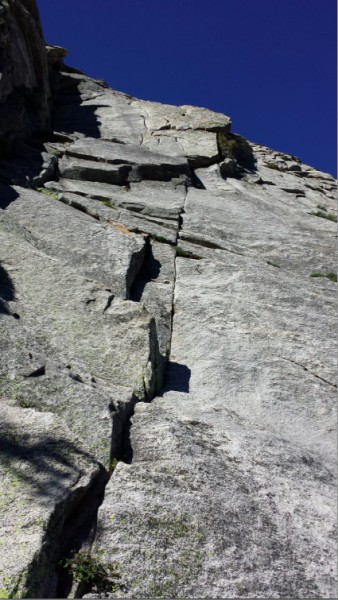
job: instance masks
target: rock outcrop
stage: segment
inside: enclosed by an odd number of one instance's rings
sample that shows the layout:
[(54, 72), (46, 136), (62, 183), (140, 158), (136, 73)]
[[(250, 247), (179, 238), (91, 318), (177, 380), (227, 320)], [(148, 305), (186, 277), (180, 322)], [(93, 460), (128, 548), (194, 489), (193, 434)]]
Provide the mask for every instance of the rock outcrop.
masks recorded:
[(0, 0), (0, 103), (1, 107), (0, 118), (0, 146), (2, 154), (11, 150), (14, 141), (30, 133), (49, 129), (50, 121), (50, 91), (48, 71), (48, 63), (39, 16), (35, 0)]
[(257, 145), (231, 132), (230, 118), (202, 108), (169, 106), (135, 99), (64, 65), (64, 48), (44, 47), (36, 7), (32, 0), (1, 0), (2, 83), (0, 102), (0, 138), (10, 141), (0, 162), (0, 294), (1, 527), (0, 596), (31, 598), (79, 597), (174, 598), (335, 598), (335, 407), (334, 316), (336, 281), (334, 248), (336, 235), (335, 180), (291, 156)]

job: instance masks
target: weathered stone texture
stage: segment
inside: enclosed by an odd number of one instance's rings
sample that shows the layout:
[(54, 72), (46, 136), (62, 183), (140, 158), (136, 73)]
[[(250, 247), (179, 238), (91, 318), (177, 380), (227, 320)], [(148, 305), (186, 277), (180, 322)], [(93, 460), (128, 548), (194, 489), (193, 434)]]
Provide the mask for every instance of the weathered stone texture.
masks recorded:
[[(67, 51), (58, 47), (44, 47), (34, 1), (0, 1), (0, 59), (4, 73), (0, 98), (0, 137), (8, 132), (10, 140), (30, 134), (12, 147), (14, 156), (0, 159), (0, 357), (1, 464), (0, 525), (6, 549), (0, 561), (0, 595), (22, 597), (335, 598), (335, 378), (334, 347), (336, 182), (330, 175), (314, 170), (295, 157), (260, 146), (230, 132), (230, 117), (192, 106), (175, 107), (135, 99), (62, 64)], [(115, 561), (121, 577), (117, 585), (108, 577), (78, 585), (59, 563), (78, 551), (89, 552), (105, 571)], [(51, 130), (40, 136), (49, 121), (49, 88), (52, 95)], [(24, 86), (28, 105), (18, 99), (16, 85)]]
[[(163, 396), (154, 400), (150, 407), (138, 406), (132, 421), (133, 465), (120, 465), (107, 487), (105, 499), (99, 513), (98, 547), (111, 550), (104, 554), (121, 564), (124, 579), (131, 590), (126, 596), (175, 597), (333, 597), (333, 566), (328, 557), (334, 558), (335, 467), (334, 400), (336, 394), (334, 358), (328, 356), (333, 340), (333, 290), (296, 278), (258, 261), (218, 251), (217, 256), (199, 262), (179, 257), (176, 262), (175, 311), (169, 370)], [(327, 557), (319, 575), (318, 556)], [(318, 323), (319, 306), (325, 315)], [(130, 502), (125, 505), (126, 492)]]
[(63, 422), (52, 413), (14, 407), (13, 402), (2, 398), (1, 403), (0, 437), (1, 511), (6, 517), (1, 522), (1, 537), (3, 548), (1, 562), (0, 587), (2, 597), (32, 598), (57, 597), (57, 564), (60, 559), (60, 545), (67, 517), (93, 485), (101, 486), (106, 478), (102, 469), (83, 448), (79, 439), (75, 438)]

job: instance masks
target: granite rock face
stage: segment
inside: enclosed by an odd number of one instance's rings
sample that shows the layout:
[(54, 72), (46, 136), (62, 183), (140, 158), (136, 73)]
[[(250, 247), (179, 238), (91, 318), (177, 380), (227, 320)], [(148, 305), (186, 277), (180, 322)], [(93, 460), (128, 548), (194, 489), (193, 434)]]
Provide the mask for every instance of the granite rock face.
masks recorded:
[(48, 69), (48, 63), (38, 11), (34, 0), (1, 0), (0, 5), (0, 72), (1, 76), (0, 97), (0, 138), (1, 146), (10, 147), (15, 139), (21, 138), (31, 132), (48, 129), (50, 124), (50, 110), (49, 106), (50, 92)]
[[(334, 315), (336, 284), (334, 253), (336, 237), (335, 180), (293, 157), (253, 143), (231, 132), (230, 118), (199, 107), (162, 105), (133, 98), (62, 64), (67, 51), (56, 46), (44, 48), (34, 1), (2, 0), (3, 73), (7, 73), (0, 108), (12, 147), (0, 160), (0, 446), (1, 462), (0, 524), (5, 551), (0, 560), (0, 596), (34, 598), (76, 597), (181, 598), (335, 598), (335, 410)], [(8, 101), (16, 92), (10, 66), (22, 64), (14, 33), (19, 26), (26, 45), (18, 44), (28, 65), (23, 85), (29, 94), (42, 91), (34, 114), (10, 104), (19, 121), (16, 129), (7, 120)]]

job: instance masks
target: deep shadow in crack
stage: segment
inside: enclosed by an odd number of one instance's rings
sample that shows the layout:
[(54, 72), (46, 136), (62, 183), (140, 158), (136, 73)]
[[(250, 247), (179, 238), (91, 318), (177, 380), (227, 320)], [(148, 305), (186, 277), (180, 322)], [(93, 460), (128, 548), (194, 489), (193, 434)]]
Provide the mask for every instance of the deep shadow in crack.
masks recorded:
[(0, 313), (7, 314), (11, 314), (7, 307), (6, 302), (15, 300), (15, 288), (11, 278), (5, 269), (0, 262)]
[(169, 361), (167, 371), (166, 378), (163, 389), (161, 395), (162, 396), (164, 392), (175, 391), (183, 393), (189, 393), (191, 373), (191, 371), (186, 365), (175, 362)]
[(223, 160), (229, 160), (233, 162), (232, 171), (227, 173), (223, 166), (221, 169), (222, 176), (226, 178), (228, 176), (240, 179), (247, 173), (253, 173), (257, 171), (256, 160), (250, 143), (243, 137), (237, 134), (230, 133), (226, 135), (219, 133), (217, 135), (217, 140), (219, 152)]
[(73, 575), (65, 566), (65, 561), (75, 554), (80, 551), (84, 554), (89, 551), (95, 537), (97, 526), (97, 517), (99, 508), (102, 503), (104, 497), (105, 487), (108, 481), (108, 474), (102, 470), (94, 483), (88, 490), (85, 495), (81, 497), (80, 502), (76, 502), (76, 497), (68, 508), (68, 514), (64, 521), (60, 537), (60, 542), (59, 551), (57, 559), (57, 598), (67, 598), (71, 590), (73, 583)]
[[(14, 201), (19, 197), (19, 194), (12, 187), (8, 185), (4, 185), (0, 183), (0, 209), (4, 210)], [(1, 166), (0, 169), (1, 171)]]
[(200, 178), (199, 178), (194, 170), (192, 170), (191, 181), (192, 187), (196, 188), (197, 189), (203, 189), (205, 190), (206, 188)]
[(131, 442), (131, 432), (132, 422), (130, 418), (129, 420), (126, 424), (124, 432), (124, 436), (123, 440), (121, 460), (125, 463), (127, 464), (131, 464), (133, 460), (133, 450)]
[[(57, 158), (51, 154), (47, 158), (43, 142), (49, 140), (49, 134), (40, 132), (34, 137), (32, 136), (24, 141), (18, 141), (13, 144), (11, 151), (5, 158), (0, 160), (0, 181), (8, 185), (18, 185), (24, 187), (35, 187), (43, 185), (44, 182), (54, 177), (57, 167)], [(1, 208), (5, 208), (15, 197), (11, 198), (10, 193), (6, 192), (3, 201), (0, 205)]]
[(132, 459), (132, 449), (130, 439), (131, 418), (134, 413), (135, 405), (137, 402), (136, 396), (132, 395), (129, 402), (116, 403), (112, 402), (110, 406), (112, 425), (111, 448), (110, 459), (111, 465), (115, 459), (129, 464)]
[(81, 106), (80, 102), (77, 104), (73, 104), (60, 107), (55, 107), (53, 111), (53, 116), (52, 125), (55, 131), (61, 131), (69, 134), (77, 132), (83, 134), (87, 137), (95, 138), (97, 139), (101, 137), (101, 133), (98, 124), (99, 122), (95, 114), (96, 109), (105, 105), (98, 104), (87, 106)]
[[(58, 168), (57, 157), (61, 151), (57, 146), (55, 151), (45, 144), (65, 141), (58, 132), (70, 134), (75, 133), (84, 134), (93, 138), (101, 137), (99, 121), (96, 115), (96, 110), (101, 104), (95, 104), (83, 107), (83, 94), (81, 94), (81, 84), (90, 97), (101, 94), (104, 86), (94, 81), (88, 81), (85, 75), (74, 76), (74, 71), (70, 68), (63, 66), (64, 72), (53, 70), (51, 74), (52, 101), (51, 117), (52, 131), (41, 131), (33, 133), (24, 140), (17, 140), (10, 150), (0, 161), (0, 181), (6, 184), (14, 184), (26, 187), (33, 187), (42, 186), (44, 182), (58, 177)], [(58, 98), (62, 98), (62, 102), (57, 103)]]
[[(60, 131), (68, 133), (73, 133), (77, 132), (93, 138), (100, 138), (101, 134), (99, 126), (99, 121), (95, 112), (98, 107), (103, 105), (97, 104), (82, 106), (83, 98), (81, 94), (81, 87), (87, 79), (84, 75), (83, 78), (74, 76), (74, 72), (70, 67), (63, 66), (61, 71), (53, 71), (51, 78), (51, 87), (53, 95), (52, 124), (53, 131)], [(89, 81), (86, 86), (93, 87), (89, 91), (98, 95), (103, 92), (103, 87), (93, 81)]]
[(159, 276), (161, 269), (161, 262), (154, 257), (151, 243), (150, 242), (150, 238), (147, 238), (147, 243), (145, 252), (144, 259), (142, 266), (130, 290), (130, 300), (137, 302), (141, 301), (146, 285), (150, 282), (156, 280)]

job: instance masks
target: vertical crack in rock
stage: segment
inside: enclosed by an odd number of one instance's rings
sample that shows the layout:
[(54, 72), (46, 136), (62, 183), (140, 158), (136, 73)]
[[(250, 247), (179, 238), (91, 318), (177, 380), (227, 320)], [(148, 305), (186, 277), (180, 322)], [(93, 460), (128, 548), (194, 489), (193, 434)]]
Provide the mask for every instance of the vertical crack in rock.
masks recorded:
[(135, 302), (141, 302), (143, 294), (145, 288), (148, 283), (158, 276), (158, 268), (154, 256), (150, 236), (145, 237), (145, 249), (142, 257), (143, 259), (139, 267), (137, 275), (133, 279), (132, 285), (129, 285), (129, 299)]
[[(175, 253), (174, 262), (173, 285), (171, 299), (170, 333), (167, 356), (164, 361), (159, 352), (158, 340), (155, 319), (152, 318), (149, 335), (149, 371), (146, 370), (144, 378), (144, 392), (142, 400), (133, 394), (129, 404), (121, 403), (111, 404), (110, 408), (112, 415), (111, 466), (119, 460), (127, 464), (131, 464), (133, 460), (133, 450), (130, 433), (136, 402), (151, 402), (155, 396), (163, 393), (168, 372), (168, 363), (170, 358), (175, 306), (176, 276), (176, 267), (177, 253)], [(155, 265), (150, 236), (146, 238), (146, 245), (142, 263), (130, 291), (130, 299), (137, 302), (141, 301), (145, 287), (151, 281), (154, 274)], [(82, 544), (78, 545), (78, 549), (85, 549), (89, 554), (95, 539), (97, 524), (97, 518), (99, 506), (104, 500), (104, 489), (109, 480), (108, 478), (103, 487), (99, 502), (95, 507), (95, 517), (91, 520), (81, 521), (82, 533), (87, 532), (87, 535), (78, 535), (76, 539), (80, 540)], [(75, 588), (69, 575), (61, 567), (58, 586), (60, 597), (69, 597), (71, 590), (75, 597), (82, 597), (92, 592), (92, 585), (80, 584)], [(184, 200), (177, 223), (176, 238), (176, 249), (183, 222), (183, 217), (188, 191), (186, 184)], [(63, 557), (71, 555), (65, 541), (62, 553)], [(75, 524), (70, 519), (71, 525), (67, 528), (70, 532)], [(109, 472), (109, 477), (113, 476), (114, 468)], [(94, 510), (90, 513), (94, 516)], [(68, 535), (67, 540), (71, 537)]]
[[(163, 386), (163, 362), (159, 352), (155, 319), (151, 318), (149, 329), (149, 355), (148, 362), (143, 375), (143, 390), (138, 395), (133, 394), (128, 402), (111, 402), (110, 407), (112, 426), (110, 456), (110, 465), (108, 471), (99, 463), (99, 475), (84, 489), (69, 498), (66, 504), (56, 511), (52, 524), (47, 528), (45, 548), (49, 548), (52, 544), (55, 549), (53, 554), (47, 554), (48, 560), (54, 567), (54, 571), (50, 569), (41, 582), (34, 579), (47, 559), (43, 551), (31, 567), (32, 574), (28, 580), (28, 590), (38, 590), (39, 595), (33, 597), (57, 597), (61, 598), (72, 597), (78, 598), (90, 592), (90, 584), (83, 582), (77, 583), (70, 572), (65, 566), (65, 562), (78, 552), (86, 555), (90, 555), (92, 545), (95, 538), (98, 510), (104, 499), (105, 488), (114, 471), (116, 464), (120, 460), (128, 464), (132, 462), (133, 451), (130, 441), (130, 433), (131, 419), (137, 402), (150, 402)], [(53, 522), (58, 520), (57, 527)], [(55, 529), (58, 533), (56, 541)]]
[[(163, 360), (159, 352), (157, 332), (155, 318), (151, 319), (149, 335), (149, 356), (148, 367), (144, 375), (144, 388), (143, 399), (133, 395), (129, 403), (111, 403), (112, 425), (110, 471), (100, 485), (95, 485), (86, 493), (77, 509), (76, 515), (74, 510), (69, 510), (69, 516), (65, 519), (60, 546), (59, 566), (57, 587), (58, 597), (81, 597), (91, 592), (90, 584), (75, 584), (71, 576), (62, 565), (62, 561), (70, 557), (72, 553), (80, 551), (90, 554), (96, 533), (98, 510), (104, 499), (104, 491), (109, 479), (114, 473), (114, 466), (119, 460), (128, 464), (132, 464), (133, 456), (133, 450), (130, 437), (130, 433), (135, 406), (139, 401), (150, 402), (157, 394), (161, 395), (165, 382), (168, 360), (170, 356), (173, 325), (176, 273), (176, 255), (174, 261), (173, 289), (171, 299), (170, 337), (167, 359)], [(150, 237), (147, 237), (143, 261), (130, 292), (130, 300), (141, 301), (144, 289), (154, 272), (154, 260)], [(179, 234), (182, 224), (182, 216), (188, 191), (186, 186), (184, 202), (177, 224), (176, 245), (179, 238)]]
[[(100, 464), (98, 472), (89, 482), (87, 486), (77, 489), (66, 502), (57, 506), (47, 526), (41, 552), (34, 560), (27, 577), (27, 590), (30, 597), (55, 597), (59, 598), (68, 597), (70, 590), (75, 591), (71, 575), (64, 567), (64, 561), (72, 556), (74, 552), (82, 551), (87, 552), (95, 536), (98, 510), (104, 496), (104, 490), (109, 478), (108, 473)], [(38, 578), (40, 573), (50, 574), (41, 583)]]
[(147, 239), (145, 239), (142, 247), (140, 251), (138, 252), (135, 251), (131, 256), (128, 268), (126, 274), (126, 299), (130, 299), (131, 293), (131, 289), (135, 280), (139, 274), (144, 264), (147, 250)]

